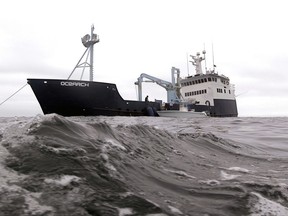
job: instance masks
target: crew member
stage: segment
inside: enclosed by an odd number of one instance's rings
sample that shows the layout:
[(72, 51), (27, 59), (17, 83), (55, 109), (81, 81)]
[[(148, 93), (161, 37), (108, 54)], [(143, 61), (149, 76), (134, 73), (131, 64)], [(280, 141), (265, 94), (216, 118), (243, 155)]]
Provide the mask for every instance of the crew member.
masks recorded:
[(148, 94), (145, 98), (145, 102), (149, 102), (148, 98)]

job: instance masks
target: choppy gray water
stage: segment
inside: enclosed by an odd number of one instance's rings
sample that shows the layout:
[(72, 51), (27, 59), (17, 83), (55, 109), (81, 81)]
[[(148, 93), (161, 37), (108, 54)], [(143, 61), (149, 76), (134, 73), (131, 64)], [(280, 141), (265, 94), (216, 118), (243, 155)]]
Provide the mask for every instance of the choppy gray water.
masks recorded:
[(120, 215), (148, 215), (153, 216), (176, 215), (249, 215), (254, 216), (267, 215), (288, 216), (288, 118), (209, 118), (183, 119), (143, 117), (73, 117), (67, 118), (57, 115), (48, 115), (31, 118), (0, 118), (0, 215), (58, 215)]

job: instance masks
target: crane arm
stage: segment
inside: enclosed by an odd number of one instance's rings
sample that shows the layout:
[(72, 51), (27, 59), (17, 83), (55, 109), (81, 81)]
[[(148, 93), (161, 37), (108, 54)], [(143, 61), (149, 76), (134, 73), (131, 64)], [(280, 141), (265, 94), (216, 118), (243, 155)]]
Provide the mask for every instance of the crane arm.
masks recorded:
[(138, 79), (138, 82), (134, 83), (137, 85), (141, 84), (142, 82), (146, 82), (142, 80), (145, 78), (146, 78), (150, 80), (152, 82), (154, 82), (167, 90), (170, 90), (174, 88), (171, 82), (166, 81), (150, 75), (143, 73), (142, 73)]
[[(172, 83), (158, 78), (144, 73), (142, 73), (135, 83), (135, 85), (138, 85), (138, 100), (141, 101), (142, 101), (142, 82), (152, 82), (157, 84), (164, 88), (167, 92), (167, 101), (174, 101), (178, 99), (178, 97), (176, 93), (176, 89), (179, 87)], [(148, 79), (150, 81), (144, 81), (144, 78)]]

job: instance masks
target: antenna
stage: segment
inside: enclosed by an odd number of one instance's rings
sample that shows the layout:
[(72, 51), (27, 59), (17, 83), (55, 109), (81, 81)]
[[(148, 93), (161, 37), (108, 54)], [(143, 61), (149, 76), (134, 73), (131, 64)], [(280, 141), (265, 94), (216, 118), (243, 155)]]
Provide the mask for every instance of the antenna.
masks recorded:
[(207, 75), (207, 65), (206, 58), (205, 53), (206, 55), (205, 42), (204, 44), (204, 50), (202, 52), (204, 56), (205, 64), (205, 72)]
[(188, 53), (186, 53), (186, 57), (187, 65), (187, 71), (189, 77), (189, 66)]
[(213, 73), (215, 70), (214, 58), (214, 54), (213, 41), (212, 43), (212, 57), (213, 69)]

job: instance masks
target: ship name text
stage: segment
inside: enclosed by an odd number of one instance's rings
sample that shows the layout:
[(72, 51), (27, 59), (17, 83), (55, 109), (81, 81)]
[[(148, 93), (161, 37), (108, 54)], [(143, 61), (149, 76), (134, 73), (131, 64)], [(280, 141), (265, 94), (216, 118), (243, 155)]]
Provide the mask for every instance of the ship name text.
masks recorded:
[(66, 86), (73, 87), (71, 86), (80, 87), (89, 87), (89, 83), (81, 82), (75, 82), (63, 81), (59, 84), (62, 86)]

